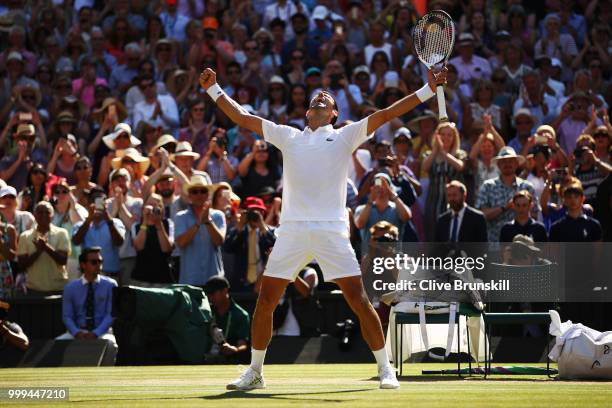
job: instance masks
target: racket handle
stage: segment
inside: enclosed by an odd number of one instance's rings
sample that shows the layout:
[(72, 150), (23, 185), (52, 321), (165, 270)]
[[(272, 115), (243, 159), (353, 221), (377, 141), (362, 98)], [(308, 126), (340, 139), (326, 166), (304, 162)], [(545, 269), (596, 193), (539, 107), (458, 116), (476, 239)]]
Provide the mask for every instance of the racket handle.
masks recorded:
[(443, 86), (439, 85), (438, 87), (437, 85), (437, 98), (439, 114), (439, 121), (442, 122), (448, 122), (448, 117), (446, 109), (445, 99)]

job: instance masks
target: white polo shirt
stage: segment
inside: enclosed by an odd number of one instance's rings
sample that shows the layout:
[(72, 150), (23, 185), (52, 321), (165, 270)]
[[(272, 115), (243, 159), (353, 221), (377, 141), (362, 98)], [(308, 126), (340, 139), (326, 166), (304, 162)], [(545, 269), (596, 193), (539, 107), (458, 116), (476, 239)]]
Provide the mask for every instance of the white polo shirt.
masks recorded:
[(372, 135), (367, 136), (367, 118), (335, 130), (331, 124), (320, 128), (313, 132), (308, 126), (304, 131), (288, 126), (278, 125), (266, 120), (262, 120), (262, 126), (264, 139), (279, 148), (283, 155), (283, 190), (282, 197), (283, 205), (280, 222), (295, 221), (338, 221), (347, 222), (346, 203), (348, 170), (352, 152)]

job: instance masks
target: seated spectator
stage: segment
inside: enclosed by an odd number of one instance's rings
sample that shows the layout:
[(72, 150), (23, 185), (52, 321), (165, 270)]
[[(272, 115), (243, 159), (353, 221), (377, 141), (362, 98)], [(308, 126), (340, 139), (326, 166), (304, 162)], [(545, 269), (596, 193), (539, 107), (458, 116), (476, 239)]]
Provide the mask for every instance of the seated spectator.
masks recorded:
[(101, 187), (93, 187), (89, 194), (89, 199), (88, 216), (82, 223), (78, 223), (73, 226), (73, 235), (72, 239), (74, 244), (84, 247), (100, 247), (104, 262), (101, 269), (103, 274), (117, 279), (120, 270), (119, 249), (123, 244), (125, 237), (126, 230), (124, 225), (120, 219), (111, 217), (106, 205), (106, 195)]
[(499, 242), (512, 242), (515, 236), (520, 235), (529, 237), (536, 242), (546, 242), (548, 239), (546, 234), (546, 230), (543, 224), (534, 220), (531, 216), (534, 204), (532, 195), (525, 189), (514, 194), (512, 201), (512, 206), (515, 216), (513, 220), (506, 223), (501, 227)]
[(235, 262), (233, 272), (229, 278), (232, 283), (233, 290), (241, 291), (252, 290), (255, 283), (264, 271), (269, 253), (274, 245), (276, 238), (274, 234), (274, 229), (267, 225), (264, 220), (266, 213), (266, 208), (262, 199), (255, 197), (246, 197), (246, 210), (242, 210), (239, 215), (238, 222), (235, 227), (229, 229), (224, 245), (225, 251), (235, 254)]
[(162, 197), (158, 194), (150, 194), (143, 209), (141, 222), (132, 226), (133, 245), (136, 251), (136, 261), (131, 276), (131, 284), (136, 286), (151, 287), (161, 287), (177, 282), (175, 271), (171, 269), (170, 258), (173, 249), (174, 229), (173, 221), (165, 217), (163, 209)]
[(527, 154), (528, 150), (527, 142), (532, 133), (532, 129), (534, 128), (536, 119), (528, 109), (522, 108), (513, 113), (513, 125), (516, 131), (515, 137), (508, 142), (508, 146), (513, 148), (515, 152), (517, 152), (522, 155)]
[(367, 242), (370, 240), (370, 228), (381, 220), (388, 221), (399, 229), (411, 218), (411, 211), (404, 203), (395, 192), (393, 184), (389, 175), (385, 173), (379, 173), (374, 176), (374, 183), (371, 187), (368, 202), (364, 205), (359, 206), (355, 211), (355, 224), (357, 228), (361, 230), (362, 241)]
[(48, 180), (48, 175), (45, 168), (40, 163), (33, 163), (29, 169), (26, 184), (26, 186), (22, 189), (17, 197), (17, 201), (21, 210), (24, 211), (32, 212), (36, 204), (41, 201), (47, 201), (50, 199), (47, 195), (46, 184)]
[[(17, 128), (13, 136), (13, 142), (17, 147), (13, 154), (6, 154), (0, 161), (0, 178), (6, 181), (7, 184), (12, 186), (19, 190), (23, 189), (26, 185), (30, 167), (35, 163), (47, 163), (47, 154), (45, 150), (34, 146), (37, 139), (36, 127), (30, 123), (20, 123)], [(42, 145), (45, 146), (46, 142), (44, 131), (41, 124), (38, 129), (43, 131), (38, 133)]]
[(525, 161), (524, 157), (517, 155), (513, 148), (509, 146), (505, 146), (500, 150), (498, 154), (494, 159), (500, 170), (500, 176), (485, 181), (480, 191), (475, 207), (481, 210), (484, 214), (487, 221), (488, 242), (498, 242), (502, 226), (507, 222), (513, 219), (512, 208), (512, 199), (515, 193), (522, 190), (527, 190), (533, 197), (534, 191), (533, 186), (527, 181), (516, 176), (516, 172), (519, 166), (523, 165)]
[(581, 184), (570, 184), (563, 189), (563, 199), (564, 205), (567, 209), (567, 214), (562, 218), (553, 224), (550, 231), (550, 242), (590, 242), (601, 241), (602, 237), (602, 231), (600, 223), (593, 218), (584, 214), (583, 207), (585, 200), (584, 192)]
[(230, 284), (223, 276), (212, 276), (205, 284), (204, 289), (212, 308), (213, 316), (213, 345), (209, 352), (211, 360), (222, 362), (240, 362), (248, 360), (248, 346), (250, 338), (250, 319), (248, 313), (233, 300), (229, 294)]
[[(71, 238), (73, 234), (73, 226), (78, 223), (84, 221), (88, 215), (87, 209), (77, 202), (75, 196), (71, 193), (68, 183), (63, 179), (59, 179), (56, 183), (51, 186), (52, 196), (52, 203), (54, 207), (54, 212), (52, 224), (58, 227), (65, 229)], [(66, 265), (69, 281), (78, 279), (79, 275), (79, 265), (78, 258), (80, 254), (80, 247), (71, 242), (71, 251)]]
[(265, 187), (270, 187), (276, 190), (280, 182), (280, 173), (278, 168), (275, 164), (268, 144), (263, 140), (257, 140), (253, 146), (253, 151), (247, 154), (238, 166), (238, 173), (241, 178), (241, 187), (239, 195), (243, 198), (249, 196), (254, 196)]
[(486, 220), (482, 212), (466, 204), (467, 190), (465, 185), (457, 180), (453, 180), (446, 185), (447, 193), (447, 198), (449, 209), (438, 217), (435, 229), (435, 242), (487, 242), (487, 229)]
[(612, 166), (596, 157), (594, 153), (596, 149), (595, 140), (589, 135), (581, 135), (576, 142), (576, 148), (570, 158), (570, 164), (569, 169), (571, 174), (575, 175), (580, 181), (584, 190), (585, 203), (592, 205), (594, 204), (598, 183), (599, 185), (606, 176), (612, 172)]
[(78, 203), (86, 208), (89, 206), (88, 197), (89, 191), (97, 185), (91, 181), (93, 170), (91, 162), (85, 155), (76, 161), (74, 168), (74, 173), (76, 181), (70, 188)]
[(202, 175), (194, 175), (184, 187), (185, 192), (189, 197), (190, 205), (187, 209), (179, 212), (175, 218), (175, 242), (180, 251), (180, 268), (179, 283), (203, 286), (210, 277), (218, 275), (222, 276), (224, 272), (221, 256), (221, 248), (225, 238), (226, 228), (225, 217), (222, 212), (211, 208), (210, 197), (209, 193), (211, 186)]
[(100, 274), (103, 261), (101, 247), (85, 247), (79, 257), (79, 263), (82, 274), (80, 279), (71, 282), (64, 287), (62, 309), (63, 320), (68, 332), (55, 338), (57, 340), (90, 340), (101, 339), (106, 341), (110, 347), (117, 349), (115, 337), (112, 333), (111, 328), (113, 320), (111, 313), (113, 288), (118, 286), (114, 279)]
[(9, 185), (0, 189), (0, 203), (3, 207), (0, 207), (0, 212), (2, 220), (13, 226), (16, 232), (16, 236), (19, 237), (19, 235), (32, 227), (34, 223), (34, 218), (30, 212), (18, 210), (17, 207), (17, 199), (16, 201), (17, 193), (15, 188)]
[(67, 259), (70, 253), (70, 240), (66, 230), (55, 226), (51, 222), (54, 212), (52, 205), (44, 200), (35, 205), (34, 214), (36, 222), (36, 227), (22, 233), (19, 239), (17, 253), (21, 270), (26, 274), (26, 286), (30, 292), (41, 294), (63, 290), (64, 286), (68, 280), (66, 268)]
[(457, 69), (460, 82), (463, 83), (470, 83), (473, 81), (480, 79), (486, 79), (490, 78), (492, 70), (488, 60), (474, 54), (474, 36), (470, 33), (461, 33), (458, 38), (457, 47), (458, 53), (459, 55), (450, 60), (450, 63), (454, 65)]

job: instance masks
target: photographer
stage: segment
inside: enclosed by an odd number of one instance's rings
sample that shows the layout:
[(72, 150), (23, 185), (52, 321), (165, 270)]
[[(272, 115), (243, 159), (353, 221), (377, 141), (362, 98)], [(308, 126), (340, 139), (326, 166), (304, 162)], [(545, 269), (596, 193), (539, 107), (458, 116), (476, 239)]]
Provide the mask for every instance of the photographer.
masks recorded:
[[(337, 122), (340, 123), (346, 120), (357, 120), (363, 101), (359, 87), (349, 82), (347, 78), (345, 68), (338, 60), (332, 59), (327, 63), (323, 72), (322, 85), (323, 89), (328, 90), (334, 95), (337, 106), (338, 114)], [(320, 91), (314, 90), (313, 95)]]
[(5, 320), (7, 316), (9, 308), (9, 304), (2, 301), (0, 301), (0, 351), (6, 347), (6, 345), (16, 348), (22, 351), (26, 351), (29, 347), (29, 339), (18, 324)]
[(224, 246), (225, 251), (235, 254), (235, 261), (234, 276), (230, 277), (234, 290), (246, 291), (252, 289), (260, 274), (264, 271), (268, 256), (276, 240), (273, 229), (264, 222), (266, 208), (262, 199), (255, 197), (246, 197), (246, 210), (241, 211), (238, 222), (235, 228), (230, 228)]
[(356, 209), (355, 216), (355, 226), (361, 230), (362, 240), (366, 242), (370, 240), (370, 228), (377, 223), (381, 221), (387, 221), (398, 228), (411, 219), (411, 211), (395, 192), (395, 188), (389, 175), (385, 173), (379, 173), (374, 176), (374, 183), (371, 187), (368, 203), (360, 206)]
[(212, 308), (213, 316), (213, 323), (211, 327), (214, 344), (206, 358), (211, 361), (228, 363), (248, 361), (249, 352), (248, 346), (250, 331), (250, 319), (248, 313), (237, 304), (229, 295), (230, 284), (223, 276), (213, 276), (205, 284), (204, 289)]
[(209, 174), (213, 183), (227, 182), (231, 183), (234, 179), (236, 175), (236, 169), (239, 163), (236, 157), (227, 153), (227, 139), (225, 130), (221, 128), (217, 128), (211, 136), (208, 148), (205, 155), (199, 163), (196, 169), (205, 172)]
[(131, 285), (146, 287), (162, 287), (172, 283), (176, 283), (176, 278), (170, 267), (170, 256), (173, 247), (174, 225), (171, 219), (166, 219), (164, 215), (162, 197), (157, 194), (150, 194), (143, 209), (142, 223), (133, 225), (132, 237), (134, 236), (133, 243), (137, 253), (135, 266), (132, 273)]
[(72, 240), (75, 245), (81, 245), (84, 247), (102, 247), (101, 251), (104, 262), (101, 269), (103, 274), (109, 276), (116, 278), (120, 272), (119, 249), (125, 240), (125, 227), (121, 220), (117, 218), (112, 218), (106, 207), (106, 196), (102, 187), (93, 187), (89, 194), (89, 212), (87, 217), (84, 222), (73, 225), (73, 235)]
[(612, 170), (612, 166), (596, 157), (594, 153), (596, 146), (595, 141), (591, 135), (581, 135), (576, 142), (576, 148), (570, 158), (569, 172), (577, 177), (582, 184), (584, 191), (585, 202), (590, 205), (594, 205), (597, 191), (597, 187)]

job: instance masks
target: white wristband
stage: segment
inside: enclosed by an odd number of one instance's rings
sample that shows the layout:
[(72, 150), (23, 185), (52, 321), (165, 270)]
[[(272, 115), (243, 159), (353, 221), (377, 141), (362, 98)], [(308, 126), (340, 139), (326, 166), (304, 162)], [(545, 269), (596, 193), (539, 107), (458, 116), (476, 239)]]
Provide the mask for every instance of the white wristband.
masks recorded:
[(220, 86), (216, 83), (215, 84), (208, 88), (206, 92), (212, 98), (215, 103), (219, 97), (223, 95), (225, 95), (225, 93)]
[(423, 102), (427, 101), (435, 95), (435, 93), (427, 83), (426, 85), (425, 85), (415, 92), (415, 94), (420, 101)]

